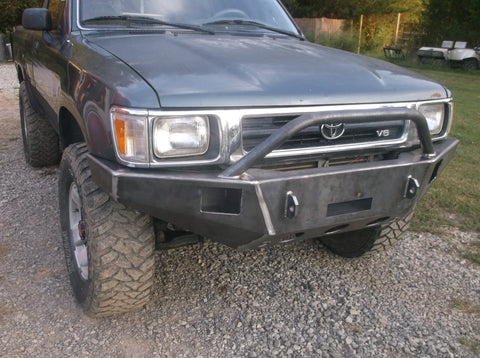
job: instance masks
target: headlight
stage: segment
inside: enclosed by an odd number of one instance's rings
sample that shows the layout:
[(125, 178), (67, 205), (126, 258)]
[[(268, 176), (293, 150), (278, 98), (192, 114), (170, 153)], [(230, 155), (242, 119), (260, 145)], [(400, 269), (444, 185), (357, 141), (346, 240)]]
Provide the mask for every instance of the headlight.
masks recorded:
[(444, 125), (445, 115), (445, 103), (437, 103), (435, 104), (427, 104), (419, 106), (419, 111), (424, 115), (427, 121), (430, 132), (431, 135), (435, 135), (441, 133)]
[(153, 148), (155, 156), (159, 158), (165, 158), (185, 156), (200, 155), (207, 152), (209, 145), (209, 121), (207, 117), (201, 116), (173, 116), (171, 117), (158, 117), (154, 119), (153, 130)]
[(116, 144), (118, 156), (123, 160), (130, 163), (148, 163), (148, 157), (147, 122), (147, 118), (146, 113), (138, 113), (117, 108), (112, 108), (111, 117), (113, 123), (115, 143)]

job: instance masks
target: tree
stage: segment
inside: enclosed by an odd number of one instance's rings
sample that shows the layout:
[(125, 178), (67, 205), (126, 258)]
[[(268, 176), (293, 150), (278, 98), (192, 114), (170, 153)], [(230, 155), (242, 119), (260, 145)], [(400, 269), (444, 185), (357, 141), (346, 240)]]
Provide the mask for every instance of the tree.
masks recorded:
[(409, 13), (414, 14), (418, 18), (423, 11), (424, 5), (422, 0), (345, 0), (341, 1), (337, 0), (282, 0), (286, 6), (295, 17), (326, 17), (333, 18), (356, 19), (362, 14), (365, 16), (376, 15), (384, 15), (400, 13)]
[(467, 41), (472, 45), (480, 45), (480, 0), (431, 0), (425, 12), (426, 22), (426, 41), (434, 45), (438, 45), (443, 40), (458, 40)]
[(0, 0), (0, 32), (7, 32), (8, 30), (21, 23), (21, 17), (24, 9), (30, 7), (38, 7), (42, 5), (43, 0)]
[(313, 0), (284, 0), (285, 5), (292, 13), (294, 17), (322, 17), (346, 19), (353, 20), (357, 27), (360, 16), (364, 14), (363, 32), (363, 41), (362, 48), (369, 50), (375, 50), (389, 44), (393, 41), (398, 13), (402, 13), (402, 23), (417, 23), (421, 22), (423, 10), (425, 9), (424, 0)]

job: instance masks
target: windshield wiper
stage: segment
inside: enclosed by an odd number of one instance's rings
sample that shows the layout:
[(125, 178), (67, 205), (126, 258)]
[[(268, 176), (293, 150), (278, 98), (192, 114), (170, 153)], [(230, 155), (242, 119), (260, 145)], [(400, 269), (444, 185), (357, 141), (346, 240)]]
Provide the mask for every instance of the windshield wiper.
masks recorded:
[(260, 22), (250, 20), (234, 19), (230, 19), (228, 20), (220, 20), (207, 23), (204, 23), (203, 26), (216, 25), (247, 25), (252, 26), (281, 34), (299, 39), (303, 41), (306, 39), (302, 36), (291, 31), (285, 30), (270, 26)]
[(214, 30), (206, 29), (205, 27), (196, 25), (180, 23), (170, 22), (157, 19), (150, 17), (144, 16), (122, 15), (116, 16), (100, 16), (84, 20), (83, 23), (87, 23), (101, 21), (125, 21), (139, 23), (150, 24), (154, 24), (186, 29), (211, 34), (215, 34)]

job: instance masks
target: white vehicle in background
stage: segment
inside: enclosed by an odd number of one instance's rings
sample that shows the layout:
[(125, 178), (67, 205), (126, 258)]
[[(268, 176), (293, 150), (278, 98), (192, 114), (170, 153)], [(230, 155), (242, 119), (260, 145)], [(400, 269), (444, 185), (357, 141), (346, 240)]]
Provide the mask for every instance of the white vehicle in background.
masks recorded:
[(427, 64), (434, 63), (440, 63), (452, 66), (461, 66), (466, 70), (474, 70), (479, 68), (480, 60), (480, 46), (473, 49), (467, 47), (467, 42), (461, 41), (443, 41), (441, 47), (442, 48), (428, 47), (421, 47), (416, 53), (421, 63)]

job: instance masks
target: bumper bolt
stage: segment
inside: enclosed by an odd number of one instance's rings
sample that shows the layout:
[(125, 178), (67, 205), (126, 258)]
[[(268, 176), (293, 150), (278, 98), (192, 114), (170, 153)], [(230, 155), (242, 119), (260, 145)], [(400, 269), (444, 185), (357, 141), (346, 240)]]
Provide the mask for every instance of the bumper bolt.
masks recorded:
[(415, 198), (418, 193), (420, 186), (417, 179), (416, 179), (411, 176), (409, 176), (407, 182), (404, 194), (405, 199), (406, 198), (411, 199)]
[(285, 216), (286, 217), (290, 219), (294, 218), (297, 215), (297, 211), (299, 204), (297, 197), (292, 193), (294, 192), (288, 191), (286, 195)]

